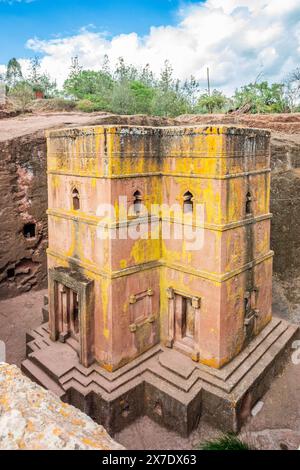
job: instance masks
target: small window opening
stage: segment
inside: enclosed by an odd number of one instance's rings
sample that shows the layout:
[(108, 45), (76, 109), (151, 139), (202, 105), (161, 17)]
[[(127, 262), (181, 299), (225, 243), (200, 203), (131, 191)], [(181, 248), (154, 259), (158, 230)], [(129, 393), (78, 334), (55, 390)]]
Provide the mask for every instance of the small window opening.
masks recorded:
[(130, 412), (130, 407), (128, 402), (121, 402), (121, 404), (122, 416), (126, 418), (129, 416)]
[(163, 414), (162, 406), (160, 402), (159, 401), (155, 403), (154, 409), (154, 413), (158, 415), (158, 416), (162, 416)]
[(11, 268), (7, 270), (7, 278), (9, 279), (13, 279), (15, 276), (15, 269), (13, 268)]
[(74, 189), (72, 193), (73, 203), (73, 210), (77, 210), (76, 211), (80, 209), (80, 202), (79, 193), (77, 189)]
[(28, 239), (33, 238), (35, 238), (36, 234), (36, 224), (33, 223), (29, 223), (25, 225), (23, 229), (23, 233), (24, 237)]
[(189, 191), (185, 193), (183, 197), (184, 203), (183, 207), (184, 211), (184, 214), (192, 214), (193, 212), (193, 195)]
[(138, 191), (137, 190), (134, 194), (134, 213), (137, 217), (138, 216), (141, 214), (142, 204), (142, 196), (140, 192)]
[(246, 196), (246, 215), (248, 215), (252, 214), (252, 199), (251, 194), (249, 191)]

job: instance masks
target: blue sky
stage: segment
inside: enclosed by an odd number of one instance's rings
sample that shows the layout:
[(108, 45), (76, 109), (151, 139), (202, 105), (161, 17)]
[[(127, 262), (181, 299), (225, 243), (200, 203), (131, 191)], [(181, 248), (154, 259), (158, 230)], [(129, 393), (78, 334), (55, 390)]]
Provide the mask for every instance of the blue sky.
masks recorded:
[[(108, 37), (123, 33), (129, 33), (133, 31), (140, 35), (146, 34), (151, 26), (158, 26), (168, 24), (175, 24), (178, 19), (178, 8), (185, 6), (181, 0), (137, 0), (115, 0), (111, 1), (105, 0), (44, 0), (22, 1), (0, 0), (0, 63), (6, 63), (12, 56), (21, 57), (32, 57), (32, 51), (28, 50), (25, 45), (28, 39), (36, 36), (45, 39), (74, 35), (81, 27), (89, 27), (89, 29), (108, 33)], [(189, 3), (200, 3), (196, 0), (190, 0)]]
[(107, 53), (113, 65), (121, 55), (126, 62), (141, 67), (148, 63), (157, 76), (160, 72), (166, 59), (170, 61), (178, 78), (184, 79), (194, 75), (206, 88), (206, 69), (210, 67), (212, 87), (231, 93), (236, 88), (260, 78), (272, 82), (282, 81), (294, 69), (300, 66), (300, 0), (137, 0), (105, 0), (0, 0), (0, 73), (5, 72), (5, 65), (11, 57), (16, 57), (21, 63), (25, 76), (29, 58), (39, 54), (43, 68), (61, 86), (68, 75), (72, 57), (78, 56), (80, 65), (88, 69), (99, 70)]

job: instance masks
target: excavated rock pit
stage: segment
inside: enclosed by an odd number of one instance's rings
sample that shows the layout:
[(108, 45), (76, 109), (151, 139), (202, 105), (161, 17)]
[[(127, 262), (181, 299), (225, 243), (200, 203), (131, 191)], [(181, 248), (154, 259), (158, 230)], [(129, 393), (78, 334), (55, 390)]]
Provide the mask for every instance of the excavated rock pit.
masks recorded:
[(184, 115), (174, 119), (149, 117), (144, 115), (132, 116), (120, 116), (102, 113), (66, 113), (48, 113), (20, 116), (8, 119), (0, 119), (0, 184), (2, 191), (0, 202), (0, 221), (1, 227), (0, 250), (0, 299), (12, 297), (34, 289), (37, 290), (46, 287), (47, 275), (46, 269), (47, 223), (46, 211), (47, 207), (46, 149), (44, 130), (52, 128), (104, 124), (123, 124), (160, 126), (175, 125), (217, 124), (221, 123), (268, 129), (272, 130), (271, 151), (272, 181), (271, 192), (271, 210), (273, 214), (271, 242), (272, 248), (275, 252), (274, 265), (274, 308), (276, 313), (294, 321), (300, 321), (300, 300), (299, 296), (300, 274), (300, 125), (300, 114), (252, 115), (231, 114), (227, 115)]

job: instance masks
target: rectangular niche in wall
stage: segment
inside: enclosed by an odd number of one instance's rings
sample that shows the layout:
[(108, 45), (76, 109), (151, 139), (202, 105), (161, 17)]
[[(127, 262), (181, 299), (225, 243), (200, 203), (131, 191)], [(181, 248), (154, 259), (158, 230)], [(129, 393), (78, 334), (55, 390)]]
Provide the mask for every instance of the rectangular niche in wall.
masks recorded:
[(130, 319), (131, 323), (130, 327), (131, 331), (135, 331), (139, 327), (146, 323), (152, 323), (156, 320), (152, 310), (153, 308), (152, 303), (153, 293), (152, 289), (149, 289), (143, 292), (130, 296)]
[(68, 268), (58, 267), (49, 270), (49, 316), (50, 336), (53, 341), (59, 340), (63, 342), (69, 338), (70, 336), (78, 342), (78, 352), (80, 363), (86, 367), (90, 366), (94, 359), (93, 353), (94, 337), (94, 281), (82, 275), (79, 271), (75, 271)]
[(183, 339), (194, 341), (195, 327), (195, 310), (193, 306), (192, 305), (192, 299), (187, 297), (182, 297), (182, 301), (181, 299), (182, 305), (181, 304), (182, 312), (182, 322), (181, 335)]
[(200, 347), (199, 343), (200, 303), (200, 298), (186, 295), (185, 293), (179, 292), (169, 288), (167, 291), (169, 302), (169, 330), (168, 339), (166, 343), (166, 347), (174, 347), (182, 351), (191, 356), (195, 360), (199, 359), (199, 352)]

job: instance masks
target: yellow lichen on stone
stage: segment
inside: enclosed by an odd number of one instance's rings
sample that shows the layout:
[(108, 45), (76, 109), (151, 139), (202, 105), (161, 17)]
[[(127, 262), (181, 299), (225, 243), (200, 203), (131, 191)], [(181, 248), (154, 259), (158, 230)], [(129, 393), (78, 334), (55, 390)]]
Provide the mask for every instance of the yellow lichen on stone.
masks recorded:
[(103, 427), (98, 425), (90, 418), (77, 409), (67, 404), (61, 402), (59, 398), (35, 384), (25, 377), (17, 367), (4, 364), (0, 364), (0, 450), (96, 450), (119, 450), (123, 448), (112, 440)]

